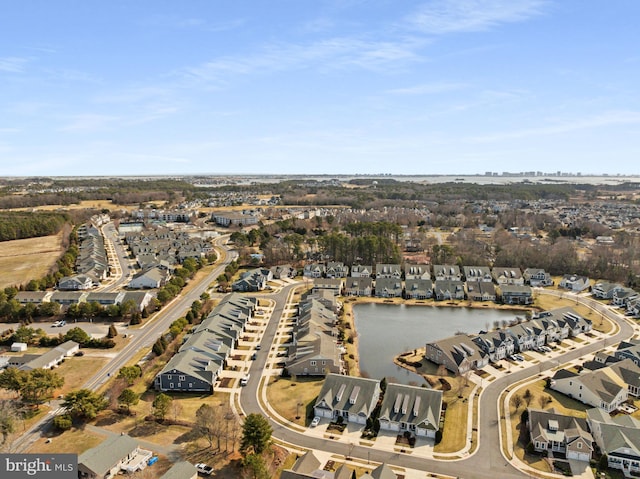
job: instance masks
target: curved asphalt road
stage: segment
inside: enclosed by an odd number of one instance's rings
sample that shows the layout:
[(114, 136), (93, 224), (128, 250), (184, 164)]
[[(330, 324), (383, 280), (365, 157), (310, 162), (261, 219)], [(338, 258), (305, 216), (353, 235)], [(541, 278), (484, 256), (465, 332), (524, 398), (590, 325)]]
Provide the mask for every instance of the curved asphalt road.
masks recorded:
[[(500, 445), (500, 438), (498, 398), (509, 385), (551, 369), (556, 366), (602, 349), (606, 345), (613, 344), (631, 337), (635, 331), (632, 326), (609, 309), (596, 301), (575, 295), (539, 289), (538, 293), (570, 297), (602, 314), (619, 325), (619, 331), (605, 340), (592, 343), (566, 353), (553, 359), (511, 373), (490, 383), (485, 388), (481, 396), (479, 408), (479, 444), (474, 453), (465, 458), (453, 461), (428, 459), (404, 454), (378, 450), (368, 447), (348, 445), (335, 441), (306, 436), (291, 429), (269, 418), (276, 439), (305, 448), (318, 450), (380, 463), (384, 462), (406, 468), (426, 471), (469, 479), (519, 479), (528, 475), (515, 468), (503, 455)], [(257, 398), (260, 375), (266, 364), (267, 355), (259, 355), (258, 360), (254, 361), (250, 369), (252, 379), (240, 395), (240, 403), (245, 413), (257, 413), (269, 417), (268, 412), (263, 410)], [(290, 293), (297, 285), (290, 285), (269, 297), (277, 302), (261, 341), (262, 346), (272, 345), (278, 325)]]

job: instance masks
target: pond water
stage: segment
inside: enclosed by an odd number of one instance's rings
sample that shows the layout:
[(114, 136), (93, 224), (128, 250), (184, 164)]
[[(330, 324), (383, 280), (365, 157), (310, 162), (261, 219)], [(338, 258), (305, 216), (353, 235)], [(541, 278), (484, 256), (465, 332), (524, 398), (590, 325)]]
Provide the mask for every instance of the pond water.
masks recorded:
[(414, 382), (421, 384), (425, 381), (420, 376), (394, 364), (392, 359), (399, 354), (414, 349), (424, 347), (427, 342), (445, 338), (460, 332), (474, 334), (482, 330), (493, 329), (495, 321), (512, 320), (517, 316), (523, 316), (522, 312), (489, 309), (461, 308), (433, 306), (415, 306), (369, 303), (354, 305), (353, 312), (358, 338), (358, 347), (361, 372), (372, 378), (379, 379), (383, 377), (392, 378), (403, 384)]

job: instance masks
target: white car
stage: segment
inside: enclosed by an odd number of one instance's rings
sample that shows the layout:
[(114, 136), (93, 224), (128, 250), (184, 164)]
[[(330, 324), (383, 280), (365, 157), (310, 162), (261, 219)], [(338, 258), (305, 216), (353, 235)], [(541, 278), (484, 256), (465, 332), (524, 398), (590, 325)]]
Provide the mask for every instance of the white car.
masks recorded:
[(248, 383), (250, 376), (250, 374), (247, 374), (245, 377), (241, 378), (240, 382), (240, 386), (246, 386)]
[(311, 422), (310, 425), (310, 427), (315, 427), (319, 424), (321, 419), (319, 416), (315, 416)]
[(211, 475), (214, 469), (210, 466), (207, 465), (203, 463), (197, 463), (195, 466), (198, 472), (203, 475), (207, 475), (207, 476)]

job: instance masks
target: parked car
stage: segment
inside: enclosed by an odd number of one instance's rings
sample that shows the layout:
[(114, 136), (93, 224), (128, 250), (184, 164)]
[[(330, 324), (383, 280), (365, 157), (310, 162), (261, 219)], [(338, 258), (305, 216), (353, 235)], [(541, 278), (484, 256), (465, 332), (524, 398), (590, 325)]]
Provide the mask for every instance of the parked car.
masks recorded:
[(315, 416), (311, 422), (310, 425), (310, 427), (314, 427), (318, 426), (319, 423), (321, 418), (319, 416)]
[(250, 374), (247, 374), (245, 377), (241, 378), (240, 383), (241, 386), (246, 386), (248, 383), (249, 377), (250, 379)]
[(518, 361), (524, 361), (524, 357), (522, 355), (518, 354), (513, 354), (514, 358)]
[(207, 465), (203, 463), (197, 463), (195, 466), (197, 470), (200, 474), (208, 476), (211, 475), (214, 470), (212, 467)]
[(251, 357), (251, 360), (256, 360), (257, 358), (257, 354), (254, 352)]

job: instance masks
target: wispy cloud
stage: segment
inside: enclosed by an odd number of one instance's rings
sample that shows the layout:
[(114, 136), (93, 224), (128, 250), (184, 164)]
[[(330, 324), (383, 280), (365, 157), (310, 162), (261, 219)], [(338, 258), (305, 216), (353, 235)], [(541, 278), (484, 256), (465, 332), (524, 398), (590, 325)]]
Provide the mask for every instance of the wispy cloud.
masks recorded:
[(450, 82), (440, 82), (436, 83), (432, 83), (416, 85), (411, 87), (399, 88), (390, 90), (386, 93), (401, 95), (425, 95), (442, 93), (452, 91), (456, 91), (468, 88), (470, 86), (464, 83)]
[(187, 79), (223, 84), (228, 80), (230, 75), (244, 75), (258, 72), (270, 73), (302, 68), (315, 68), (326, 71), (356, 66), (363, 69), (378, 70), (404, 63), (421, 61), (421, 56), (416, 51), (427, 43), (423, 39), (409, 38), (398, 41), (377, 41), (347, 37), (335, 37), (308, 44), (292, 44), (288, 43), (272, 44), (253, 55), (233, 57), (229, 56), (216, 59), (191, 68), (187, 68), (177, 73)]
[(80, 114), (73, 116), (67, 124), (59, 128), (59, 131), (68, 132), (91, 132), (106, 129), (114, 125), (113, 124), (120, 119), (116, 116), (88, 113), (90, 114)]
[(221, 21), (216, 21), (212, 22), (203, 18), (191, 17), (182, 17), (174, 15), (153, 15), (141, 21), (141, 24), (145, 27), (156, 27), (168, 29), (196, 29), (211, 32), (224, 32), (237, 29), (245, 25), (246, 19), (242, 18), (228, 19)]
[(472, 32), (489, 30), (502, 24), (520, 22), (542, 14), (546, 0), (432, 0), (425, 4), (406, 19), (409, 26), (424, 33), (436, 35), (459, 32)]
[(21, 73), (25, 71), (25, 67), (29, 60), (30, 59), (19, 57), (0, 57), (0, 71), (12, 73)]
[(640, 112), (632, 111), (608, 111), (600, 114), (585, 118), (560, 121), (546, 126), (508, 131), (486, 135), (476, 136), (469, 139), (471, 142), (482, 143), (487, 143), (507, 140), (567, 133), (580, 130), (628, 124), (636, 124), (640, 123)]

